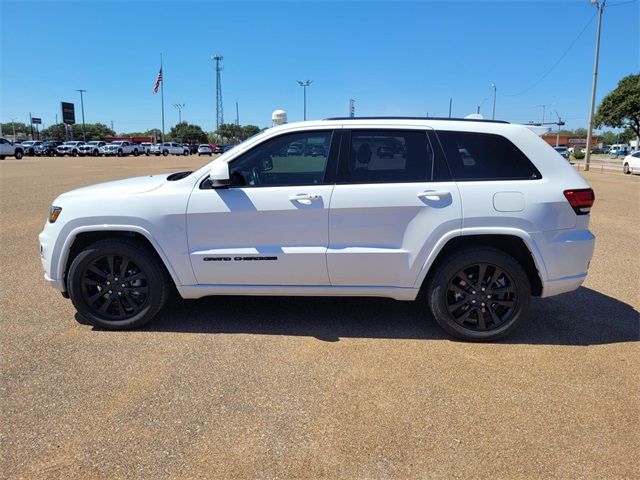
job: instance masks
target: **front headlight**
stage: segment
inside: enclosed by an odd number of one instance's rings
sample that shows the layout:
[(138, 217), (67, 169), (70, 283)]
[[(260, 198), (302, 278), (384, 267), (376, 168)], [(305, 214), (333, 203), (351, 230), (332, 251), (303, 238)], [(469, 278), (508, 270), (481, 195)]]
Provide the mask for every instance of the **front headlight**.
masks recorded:
[(49, 215), (48, 219), (49, 223), (55, 223), (60, 214), (62, 210), (62, 208), (57, 206), (51, 206), (50, 208)]

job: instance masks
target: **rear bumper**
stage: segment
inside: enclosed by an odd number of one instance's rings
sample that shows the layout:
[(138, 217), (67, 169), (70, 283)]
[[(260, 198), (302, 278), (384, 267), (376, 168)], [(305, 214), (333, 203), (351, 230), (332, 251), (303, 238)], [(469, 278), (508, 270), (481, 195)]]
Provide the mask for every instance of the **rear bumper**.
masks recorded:
[(590, 262), (592, 258), (595, 246), (595, 236), (588, 230), (559, 230), (561, 231), (544, 232), (533, 236), (541, 253), (546, 269), (546, 275), (543, 281), (543, 288), (542, 297), (547, 297), (575, 290), (581, 286), (587, 275)]

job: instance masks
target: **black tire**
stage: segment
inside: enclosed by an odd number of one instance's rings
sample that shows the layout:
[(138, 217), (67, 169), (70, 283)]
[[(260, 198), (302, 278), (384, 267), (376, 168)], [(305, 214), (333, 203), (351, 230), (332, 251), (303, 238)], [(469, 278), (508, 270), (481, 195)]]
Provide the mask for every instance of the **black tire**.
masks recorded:
[(121, 150), (118, 150), (117, 155), (118, 157), (122, 157), (123, 155), (123, 150), (119, 149)]
[(95, 155), (96, 157), (99, 156), (99, 150), (95, 149), (94, 149), (92, 153), (94, 157)]
[[(101, 328), (112, 330), (125, 330), (139, 327), (151, 320), (163, 307), (170, 293), (170, 279), (157, 257), (143, 247), (128, 239), (105, 239), (90, 245), (77, 255), (69, 268), (68, 285), (69, 295), (80, 316), (91, 324)], [(122, 274), (126, 275), (123, 281)]]
[(163, 156), (168, 156), (169, 154), (168, 150), (165, 150), (161, 153), (163, 153)]
[(136, 149), (134, 149), (133, 154), (133, 155), (137, 157), (139, 154), (138, 150)]
[(7, 157), (5, 155), (0, 155), (0, 160), (3, 160)]
[(147, 150), (145, 153), (146, 156), (149, 156), (150, 154), (151, 153)]
[(183, 154), (184, 156), (188, 156), (189, 155), (189, 151), (188, 150), (184, 150)]
[(625, 163), (623, 166), (623, 170), (624, 174), (630, 174), (631, 172), (631, 170), (628, 163)]
[[(449, 334), (464, 340), (480, 342), (494, 341), (507, 335), (517, 328), (525, 316), (530, 304), (531, 288), (526, 272), (514, 258), (502, 251), (489, 247), (466, 248), (450, 255), (438, 264), (429, 277), (426, 292), (428, 304), (438, 324)], [(484, 264), (483, 278), (478, 281)], [(465, 275), (468, 281), (462, 280)]]

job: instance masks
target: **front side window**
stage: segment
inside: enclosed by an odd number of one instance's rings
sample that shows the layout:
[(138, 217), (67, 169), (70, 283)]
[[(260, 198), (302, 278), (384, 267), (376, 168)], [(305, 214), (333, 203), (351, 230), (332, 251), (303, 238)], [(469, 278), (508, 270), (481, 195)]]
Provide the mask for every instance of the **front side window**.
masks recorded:
[(516, 180), (537, 179), (541, 178), (541, 174), (526, 156), (510, 141), (501, 135), (471, 132), (445, 131), (438, 131), (437, 135), (441, 142), (453, 178), (459, 181), (482, 180)]
[(309, 132), (287, 134), (265, 141), (240, 157), (230, 162), (230, 170), (232, 186), (285, 186), (322, 184), (324, 180), (326, 167), (330, 148), (332, 135), (332, 131), (315, 131)]
[(413, 130), (352, 130), (351, 135), (350, 149), (348, 155), (347, 169), (342, 168), (345, 183), (390, 183), (425, 182), (431, 179), (433, 163), (433, 151), (425, 131)]

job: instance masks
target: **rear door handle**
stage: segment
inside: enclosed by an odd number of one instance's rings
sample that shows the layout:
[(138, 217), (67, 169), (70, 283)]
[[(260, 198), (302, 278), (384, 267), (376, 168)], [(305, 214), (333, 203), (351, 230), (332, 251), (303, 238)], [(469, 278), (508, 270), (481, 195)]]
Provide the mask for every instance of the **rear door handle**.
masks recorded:
[(316, 194), (297, 194), (289, 197), (289, 200), (293, 202), (297, 202), (308, 205), (315, 201), (321, 200), (321, 196)]
[(418, 195), (419, 198), (434, 201), (440, 200), (447, 197), (451, 195), (450, 192), (446, 191), (439, 191), (432, 190), (428, 191), (420, 192)]

